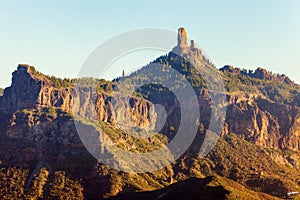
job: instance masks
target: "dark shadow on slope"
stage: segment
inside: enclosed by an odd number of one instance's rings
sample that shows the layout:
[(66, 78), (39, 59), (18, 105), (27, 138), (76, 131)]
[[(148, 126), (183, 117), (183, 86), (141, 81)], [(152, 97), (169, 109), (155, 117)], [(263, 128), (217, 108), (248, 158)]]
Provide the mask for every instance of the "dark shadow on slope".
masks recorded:
[(219, 200), (226, 199), (226, 196), (230, 193), (222, 186), (209, 186), (208, 184), (212, 181), (213, 177), (207, 177), (203, 179), (195, 178), (190, 178), (186, 180), (178, 182), (165, 188), (158, 190), (146, 192), (124, 192), (110, 199), (115, 200), (124, 200), (129, 199), (133, 200), (137, 199), (150, 200), (154, 200), (158, 199), (163, 200), (177, 200), (175, 199), (182, 200), (180, 199), (189, 200), (195, 200), (193, 199), (206, 200), (206, 199), (215, 200), (213, 199)]

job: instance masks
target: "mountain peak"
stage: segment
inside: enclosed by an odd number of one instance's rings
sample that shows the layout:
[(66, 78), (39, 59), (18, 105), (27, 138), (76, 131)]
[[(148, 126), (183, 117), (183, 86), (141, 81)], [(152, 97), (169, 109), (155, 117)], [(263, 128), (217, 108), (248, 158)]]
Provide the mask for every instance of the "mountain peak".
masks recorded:
[(177, 46), (183, 49), (186, 48), (190, 48), (188, 47), (188, 43), (187, 39), (188, 41), (186, 30), (182, 27), (178, 29), (178, 34), (177, 39), (178, 43)]
[(194, 40), (191, 40), (191, 44), (190, 48), (192, 49), (196, 48), (195, 45)]
[(196, 47), (194, 39), (190, 41), (191, 43), (189, 47), (188, 41), (188, 37), (185, 28), (181, 27), (178, 29), (177, 40), (177, 45), (172, 51), (177, 54), (181, 56), (185, 55), (184, 56), (190, 59), (192, 57), (200, 59), (202, 58), (202, 54), (201, 50)]
[(33, 70), (35, 70), (34, 67), (27, 64), (18, 64), (17, 70), (29, 72)]

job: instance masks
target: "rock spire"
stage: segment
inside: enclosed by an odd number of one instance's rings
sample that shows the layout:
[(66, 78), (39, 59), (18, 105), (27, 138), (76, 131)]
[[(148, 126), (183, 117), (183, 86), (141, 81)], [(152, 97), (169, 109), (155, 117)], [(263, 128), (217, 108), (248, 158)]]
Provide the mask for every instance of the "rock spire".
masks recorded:
[(187, 34), (184, 28), (183, 29), (182, 27), (178, 29), (178, 34), (177, 39), (178, 43), (177, 46), (183, 48), (181, 49), (188, 48)]

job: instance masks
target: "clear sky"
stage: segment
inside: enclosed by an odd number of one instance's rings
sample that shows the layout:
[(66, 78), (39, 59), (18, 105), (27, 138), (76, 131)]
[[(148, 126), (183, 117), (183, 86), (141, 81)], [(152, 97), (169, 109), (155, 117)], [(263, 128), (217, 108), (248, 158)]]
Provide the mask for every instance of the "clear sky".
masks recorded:
[[(170, 29), (176, 31), (178, 27), (185, 26), (190, 38), (194, 39), (208, 54), (217, 67), (221, 67), (226, 64), (231, 64), (237, 67), (252, 69), (262, 66), (277, 73), (284, 73), (300, 84), (300, 0), (260, 0), (244, 1), (240, 0), (170, 1), (118, 1), (114, 0), (108, 1), (60, 1), (56, 0), (42, 1), (35, 0), (19, 1), (12, 0), (8, 1), (2, 0), (0, 6), (0, 87), (10, 86), (11, 74), (18, 63), (27, 63), (33, 65), (40, 71), (46, 74), (62, 77), (76, 77), (81, 66), (90, 53), (99, 45), (106, 40), (122, 32), (145, 27), (154, 27)], [(147, 59), (156, 55), (152, 53)], [(121, 70), (115, 73), (121, 74)], [(151, 60), (142, 61), (146, 63)]]

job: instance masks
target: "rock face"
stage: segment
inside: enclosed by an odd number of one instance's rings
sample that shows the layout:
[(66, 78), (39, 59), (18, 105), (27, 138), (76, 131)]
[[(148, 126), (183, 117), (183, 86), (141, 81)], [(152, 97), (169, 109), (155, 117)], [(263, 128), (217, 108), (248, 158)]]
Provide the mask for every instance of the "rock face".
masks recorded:
[(199, 59), (201, 60), (203, 57), (201, 50), (196, 47), (195, 44), (194, 40), (191, 40), (191, 44), (189, 47), (188, 42), (188, 38), (186, 30), (184, 28), (180, 28), (178, 29), (177, 42), (178, 40), (177, 46), (171, 51), (174, 53), (185, 58), (190, 59), (196, 60)]
[(234, 67), (230, 65), (227, 65), (225, 66), (220, 69), (223, 73), (225, 71), (235, 74), (241, 74), (241, 69), (239, 68), (234, 68)]
[(223, 72), (226, 71), (235, 74), (240, 74), (263, 80), (268, 80), (272, 81), (281, 82), (291, 85), (295, 84), (290, 78), (283, 74), (282, 75), (278, 74), (273, 74), (272, 72), (268, 72), (266, 69), (259, 67), (253, 72), (249, 70), (248, 72), (246, 69), (246, 71), (239, 68), (234, 68), (233, 66), (227, 65), (219, 69)]
[(178, 31), (178, 35), (177, 39), (178, 43), (177, 46), (183, 49), (188, 48), (188, 41), (187, 34), (184, 28), (179, 28)]
[(267, 71), (266, 69), (260, 67), (255, 70), (254, 74), (251, 74), (252, 77), (258, 78), (263, 80), (267, 80), (276, 81), (285, 82), (287, 84), (294, 84), (294, 83), (290, 78), (283, 74), (281, 75), (277, 75), (277, 76), (272, 74), (272, 73)]
[(51, 111), (46, 114), (42, 112), (31, 110), (21, 112), (21, 111), (14, 112), (9, 120), (9, 125), (5, 128), (4, 132), (6, 136), (13, 138), (21, 138), (36, 142), (50, 142), (55, 144), (59, 143), (64, 144), (81, 144), (81, 141), (77, 133), (72, 117), (67, 115), (60, 111), (56, 112), (57, 111), (51, 112)]
[(56, 88), (51, 83), (44, 75), (33, 71), (33, 67), (26, 65), (19, 65), (17, 69), (13, 74), (12, 83), (10, 87), (5, 89), (4, 94), (0, 99), (0, 106), (2, 110), (13, 111), (20, 109), (39, 109), (52, 107), (86, 117), (95, 119), (106, 122), (126, 124), (129, 126), (136, 126), (153, 128), (155, 124), (155, 117), (156, 117), (153, 104), (143, 99), (126, 96), (117, 95), (113, 97), (108, 93), (100, 93), (96, 91), (96, 88), (90, 87), (64, 87)]
[(191, 40), (191, 43), (190, 48), (192, 49), (196, 48), (194, 40)]
[[(225, 135), (231, 133), (237, 134), (241, 138), (256, 145), (269, 148), (282, 149), (288, 149), (298, 151), (300, 150), (300, 108), (296, 106), (292, 106), (274, 102), (265, 98), (263, 95), (255, 93), (238, 92), (226, 94), (226, 102), (223, 106), (227, 107), (225, 123), (224, 125), (222, 134)], [(198, 99), (201, 112), (201, 121), (204, 125), (206, 129), (210, 122), (211, 113), (208, 109), (210, 94), (207, 90), (202, 90), (200, 96), (199, 94)]]
[(241, 94), (228, 95), (228, 101), (226, 122), (225, 129), (225, 133), (231, 132), (237, 134), (244, 139), (260, 146), (283, 149), (300, 150), (300, 110), (298, 107), (275, 103), (256, 95), (241, 93)]
[(0, 99), (2, 109), (12, 110), (14, 109), (26, 107), (29, 108), (34, 108), (37, 104), (37, 100), (39, 100), (35, 97), (39, 96), (39, 94), (42, 88), (45, 87), (49, 86), (49, 83), (32, 75), (35, 74), (31, 71), (31, 67), (27, 65), (19, 65), (17, 70), (13, 72), (12, 85), (4, 90), (4, 94), (3, 95)]

